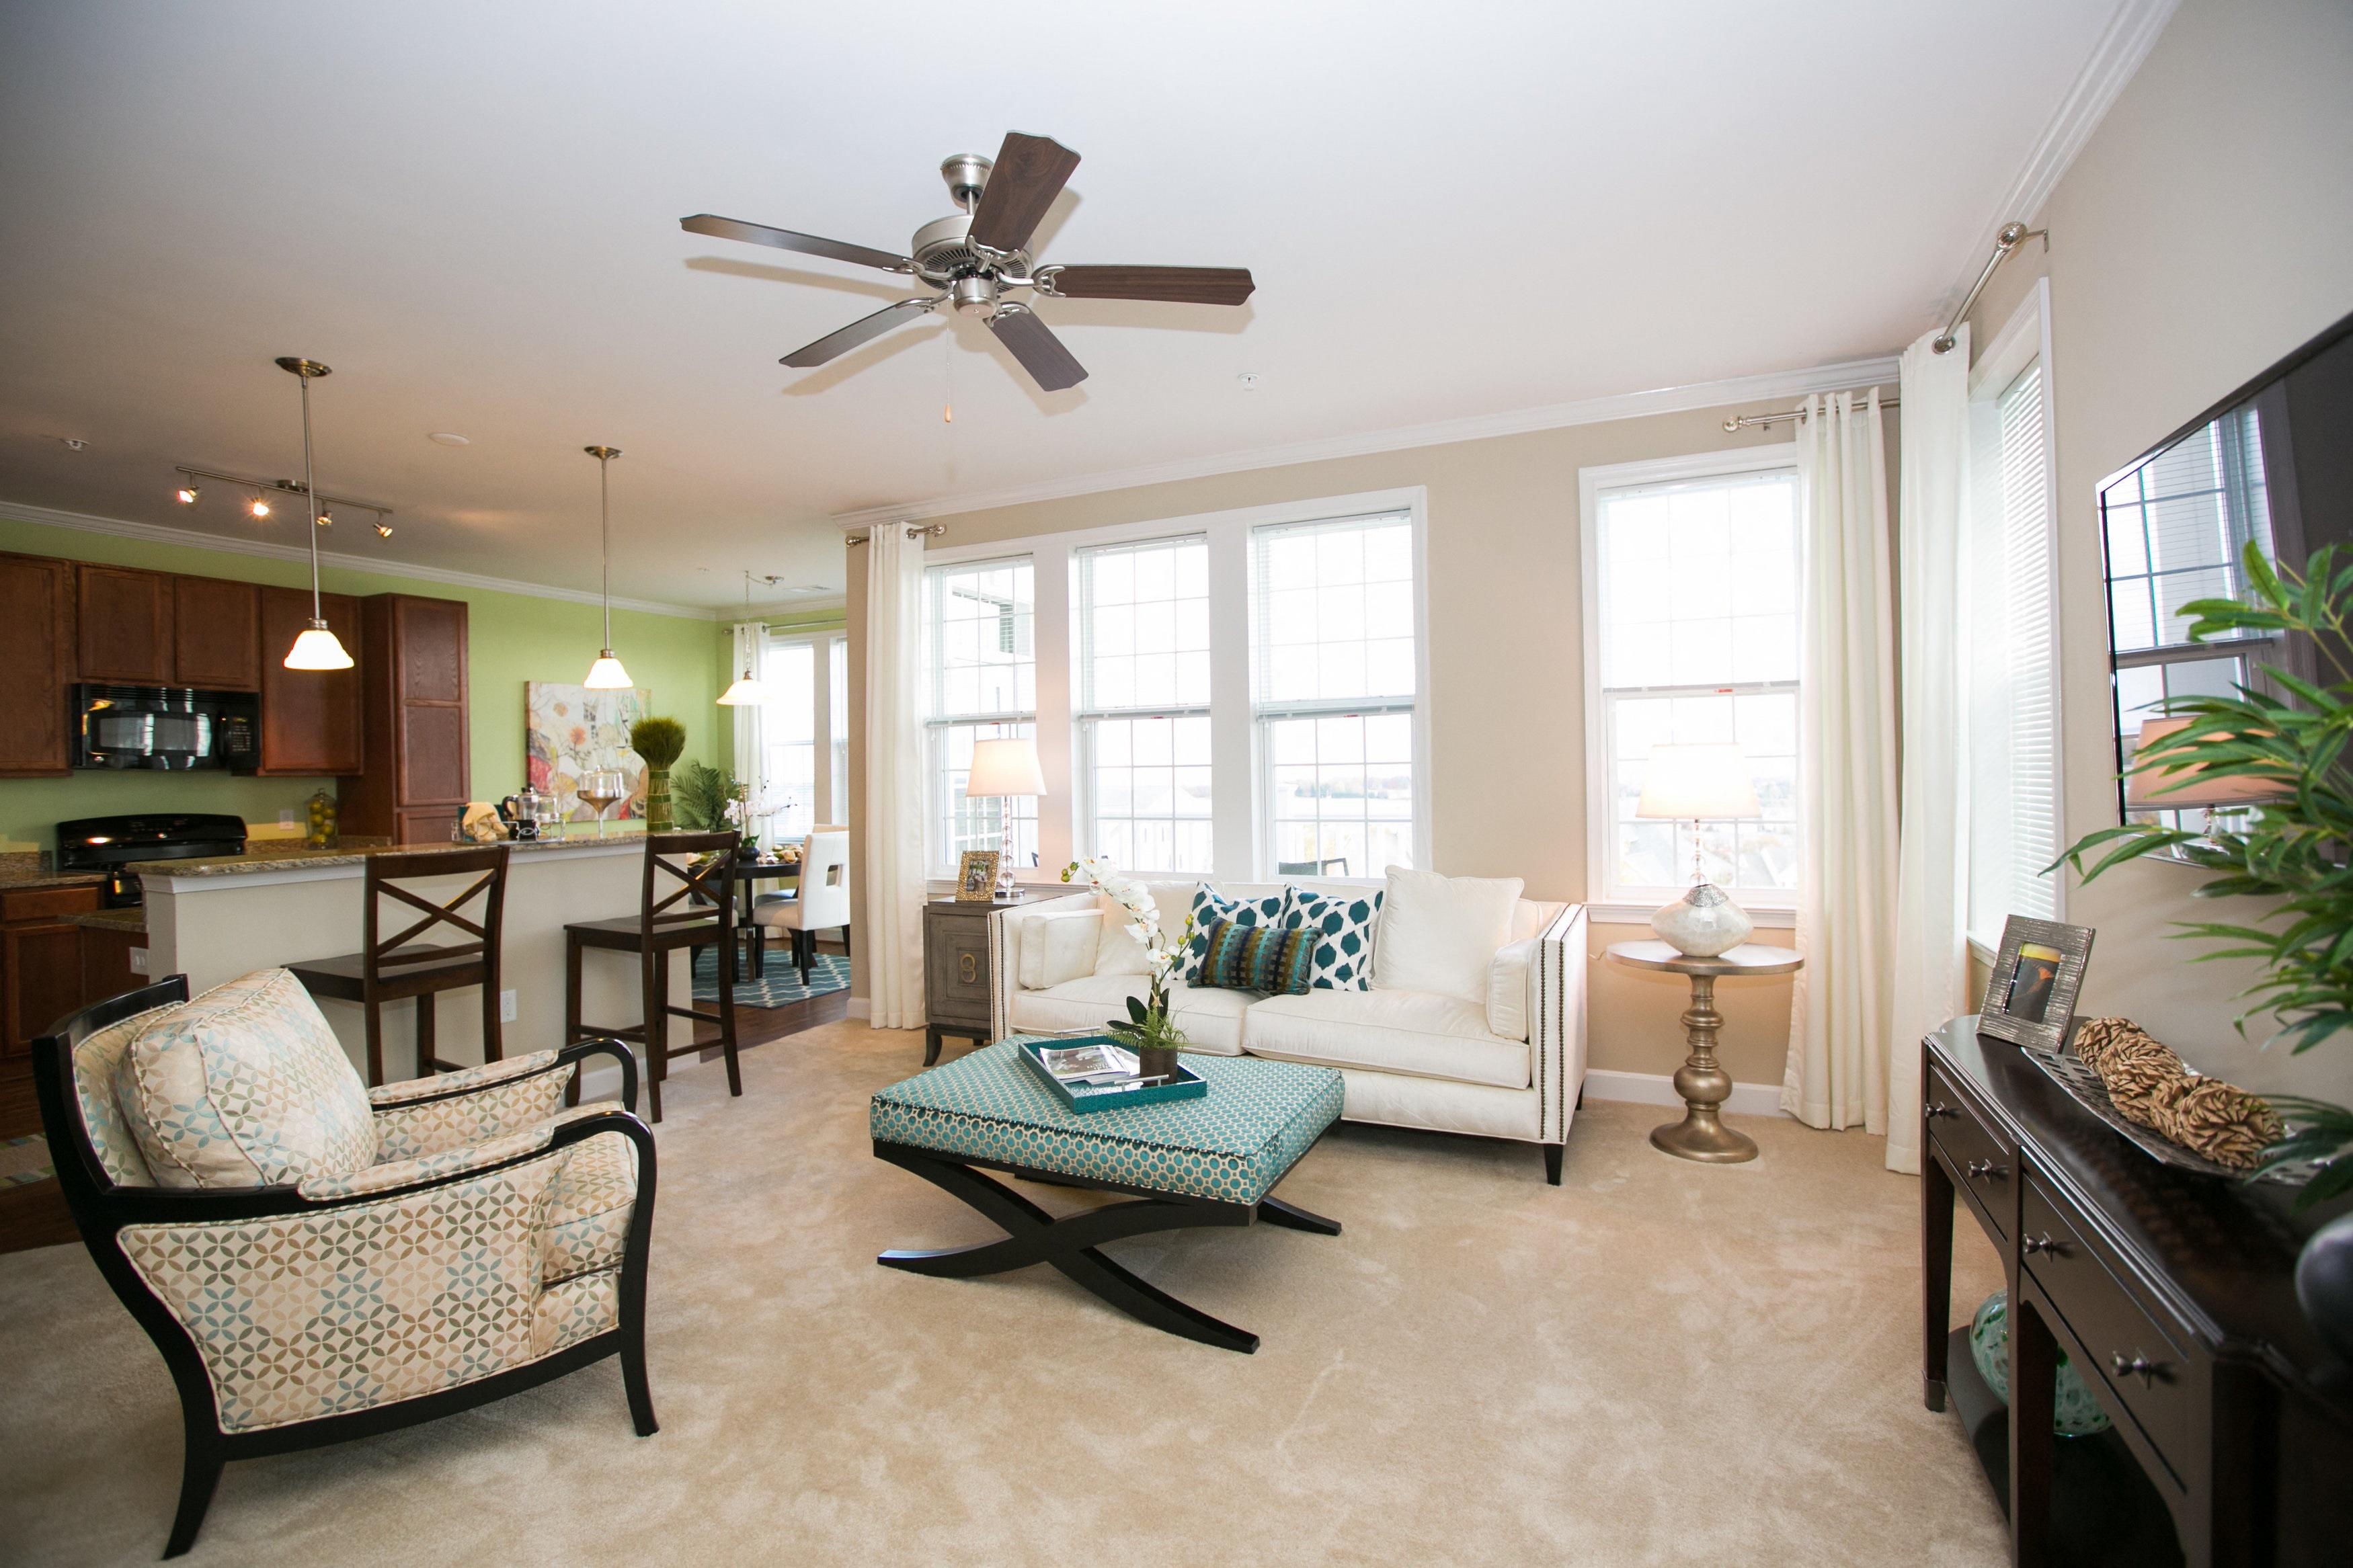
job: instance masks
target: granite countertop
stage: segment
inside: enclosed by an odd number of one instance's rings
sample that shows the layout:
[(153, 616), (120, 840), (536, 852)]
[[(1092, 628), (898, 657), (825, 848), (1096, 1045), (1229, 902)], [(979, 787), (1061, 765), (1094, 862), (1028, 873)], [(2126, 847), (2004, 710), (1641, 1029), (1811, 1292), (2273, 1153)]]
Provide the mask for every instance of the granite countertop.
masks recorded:
[[(267, 842), (250, 847), (244, 856), (137, 862), (135, 868), (143, 874), (193, 878), (237, 876), (296, 868), (324, 868), (362, 865), (372, 856), (392, 853), (428, 855), (446, 854), (487, 846), (440, 841), (402, 845), (378, 840), (343, 843), (332, 848), (311, 849), (295, 840)], [(516, 857), (559, 854), (600, 847), (616, 850), (641, 840), (641, 835), (612, 834), (601, 841), (593, 836), (570, 837), (559, 841), (513, 841), (508, 846)]]
[(144, 934), (147, 929), (145, 908), (138, 907), (108, 909), (70, 917), (70, 923), (86, 928), (113, 930)]
[(37, 851), (0, 853), (0, 889), (27, 890), (101, 885), (110, 879), (105, 874), (93, 872), (62, 872), (42, 869), (42, 855)]

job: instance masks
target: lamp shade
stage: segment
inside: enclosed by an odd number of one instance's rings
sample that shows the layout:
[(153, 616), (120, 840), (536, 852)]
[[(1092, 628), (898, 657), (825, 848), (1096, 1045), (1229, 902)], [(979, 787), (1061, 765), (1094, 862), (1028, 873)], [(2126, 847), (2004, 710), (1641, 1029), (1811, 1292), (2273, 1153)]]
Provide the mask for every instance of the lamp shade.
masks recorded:
[(1711, 820), (1757, 818), (1762, 812), (1743, 750), (1738, 744), (1662, 744), (1652, 747), (1646, 763), (1636, 814), (1638, 817)]
[(1028, 738), (976, 740), (966, 791), (968, 798), (1046, 795), (1047, 792), (1034, 740)]
[(283, 668), (300, 670), (335, 670), (353, 668), (353, 660), (332, 631), (322, 622), (301, 631), (282, 662)]
[[(2156, 766), (2126, 774), (2126, 806), (2133, 810), (2162, 810), (2236, 807), (2288, 797), (2294, 791), (2278, 781), (2211, 775), (2205, 768), (2186, 761), (2179, 764)], [(2172, 739), (2192, 721), (2185, 718), (2161, 718), (2143, 722), (2135, 743), (2136, 763), (2164, 756)]]
[(747, 672), (733, 682), (717, 700), (718, 706), (758, 706), (765, 701), (765, 689), (759, 681)]
[(630, 688), (633, 683), (626, 669), (609, 647), (603, 650), (583, 682), (585, 688), (592, 689), (612, 689)]

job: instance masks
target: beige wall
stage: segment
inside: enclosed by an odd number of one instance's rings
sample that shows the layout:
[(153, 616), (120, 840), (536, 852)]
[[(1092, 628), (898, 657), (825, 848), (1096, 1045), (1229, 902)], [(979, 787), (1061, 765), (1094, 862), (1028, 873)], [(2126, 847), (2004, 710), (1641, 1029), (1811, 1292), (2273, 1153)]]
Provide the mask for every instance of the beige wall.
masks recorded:
[[(2353, 308), (2353, 6), (2342, 0), (2187, 1), (2034, 222), (2052, 230), (2047, 259), (2032, 246), (1997, 279), (1973, 317), (1979, 340), (2001, 326), (2043, 268), (2051, 279), (2053, 395), (2058, 449), (2066, 828), (2076, 835), (2116, 822), (2105, 619), (2094, 492), (2102, 479)], [(2082, 1007), (2133, 1016), (2202, 1068), (2249, 1083), (2353, 1099), (2353, 1040), (2337, 1039), (2301, 1058), (2260, 1054), (2235, 1039), (2232, 995), (2255, 974), (2251, 965), (2185, 963), (2196, 949), (2166, 934), (2174, 921), (2257, 916), (2261, 909), (2190, 901), (2200, 875), (2187, 868), (2147, 861), (2069, 892), (2068, 919), (2098, 929)]]
[[(1587, 890), (1578, 477), (1580, 468), (1786, 442), (1787, 427), (1729, 435), (1720, 426), (1727, 413), (1766, 412), (1773, 405), (1755, 405), (1631, 419), (1206, 478), (954, 516), (937, 544), (959, 546), (1255, 506), (1415, 486), (1427, 489), (1431, 827), (1435, 868), (1452, 875), (1523, 877), (1532, 898), (1582, 901)], [(1685, 1055), (1678, 1017), (1688, 993), (1674, 978), (1625, 974), (1597, 962), (1592, 978), (1591, 1067), (1669, 1074)], [(1722, 1053), (1736, 1081), (1779, 1084), (1787, 1042), (1789, 993), (1786, 980), (1725, 982), (1720, 989), (1729, 1026)], [(862, 711), (863, 550), (849, 551), (853, 711)], [(1647, 927), (1593, 926), (1594, 953), (1612, 941), (1651, 936)], [(863, 745), (853, 739), (852, 795), (863, 790)]]

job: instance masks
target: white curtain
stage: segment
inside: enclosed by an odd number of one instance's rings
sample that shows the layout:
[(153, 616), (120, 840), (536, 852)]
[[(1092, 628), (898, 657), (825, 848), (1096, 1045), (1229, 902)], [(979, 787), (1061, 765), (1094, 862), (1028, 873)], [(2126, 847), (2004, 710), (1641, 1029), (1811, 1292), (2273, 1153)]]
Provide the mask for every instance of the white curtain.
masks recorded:
[(1797, 430), (1802, 500), (1799, 759), (1801, 813), (1798, 945), (1807, 961), (1796, 975), (1782, 1108), (1813, 1127), (1886, 1129), (1898, 834), (1894, 597), (1883, 420), (1875, 390), (1861, 405), (1850, 395), (1810, 399)]
[[(765, 717), (763, 705), (748, 704), (731, 707), (733, 727), (733, 772), (751, 799), (758, 799), (765, 783)], [(746, 671), (760, 678), (766, 630), (762, 623), (745, 622), (733, 626), (732, 662), (724, 679), (731, 683)]]
[(1968, 607), (1963, 532), (1969, 505), (1968, 330), (1963, 324), (1949, 353), (1934, 353), (1931, 331), (1912, 344), (1903, 355), (1899, 525), (1902, 637), (1903, 807), (1890, 1040), (1893, 1054), (1885, 1112), (1890, 1169), (1916, 1173), (1920, 1167), (1919, 1041), (1924, 1035), (1968, 1009), (1966, 936), (1968, 798), (1967, 758)]
[(879, 524), (871, 529), (867, 552), (865, 739), (867, 765), (860, 829), (865, 837), (859, 964), (870, 982), (871, 1023), (877, 1028), (912, 1028), (924, 1026), (922, 919), (926, 896), (919, 669), (923, 552), (902, 524)]

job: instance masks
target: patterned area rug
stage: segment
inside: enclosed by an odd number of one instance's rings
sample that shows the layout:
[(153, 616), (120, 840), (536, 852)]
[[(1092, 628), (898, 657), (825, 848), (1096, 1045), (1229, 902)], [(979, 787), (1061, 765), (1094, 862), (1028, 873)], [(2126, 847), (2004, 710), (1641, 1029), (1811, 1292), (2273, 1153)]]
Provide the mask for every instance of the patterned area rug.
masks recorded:
[[(802, 986), (798, 968), (791, 960), (787, 945), (779, 942), (766, 953), (764, 978), (753, 978), (746, 960), (733, 992), (738, 1006), (777, 1007), (845, 989), (850, 984), (851, 959), (847, 955), (820, 952), (812, 962), (809, 985)], [(692, 995), (697, 1002), (716, 1002), (719, 994), (717, 950), (708, 948), (698, 954), (694, 964)]]

